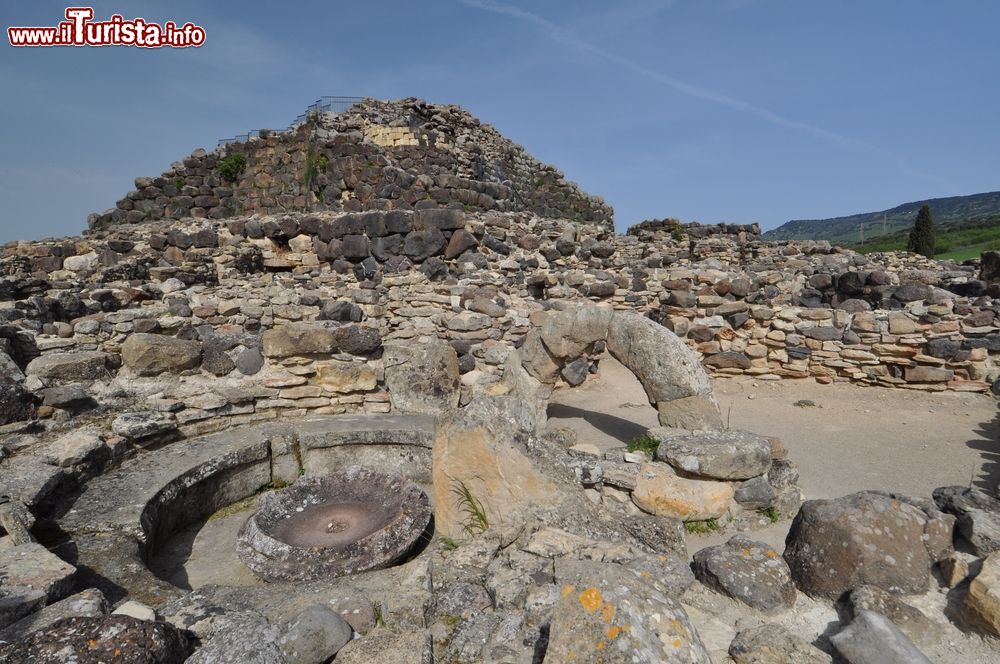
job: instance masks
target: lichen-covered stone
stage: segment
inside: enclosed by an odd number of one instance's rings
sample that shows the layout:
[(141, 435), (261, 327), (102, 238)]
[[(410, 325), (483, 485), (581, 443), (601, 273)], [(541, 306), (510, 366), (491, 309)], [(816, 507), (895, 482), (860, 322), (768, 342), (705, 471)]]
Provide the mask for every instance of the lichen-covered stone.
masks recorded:
[(710, 661), (698, 635), (679, 601), (656, 590), (639, 575), (620, 565), (585, 561), (564, 563), (556, 569), (559, 598), (553, 612), (546, 658), (558, 662), (581, 661), (600, 663), (706, 663)]
[(797, 586), (807, 594), (835, 599), (848, 590), (860, 584), (868, 584), (896, 593), (922, 593), (929, 585), (932, 558), (925, 543), (925, 529), (929, 520), (923, 512), (910, 504), (883, 495), (862, 492), (836, 499), (806, 501), (794, 520), (786, 541), (785, 559), (788, 563)]
[(69, 661), (81, 664), (102, 664), (113, 661), (123, 664), (180, 664), (186, 661), (193, 647), (187, 635), (168, 623), (144, 621), (125, 616), (106, 616), (102, 617), (73, 617), (60, 620), (42, 631), (36, 632), (18, 641), (0, 645), (0, 660), (12, 664), (64, 664)]
[(788, 566), (775, 550), (765, 544), (754, 541), (743, 535), (734, 535), (724, 544), (705, 548), (694, 554), (693, 567), (697, 579), (712, 589), (739, 600), (752, 607), (764, 611), (779, 611), (793, 607), (796, 599), (796, 592)]

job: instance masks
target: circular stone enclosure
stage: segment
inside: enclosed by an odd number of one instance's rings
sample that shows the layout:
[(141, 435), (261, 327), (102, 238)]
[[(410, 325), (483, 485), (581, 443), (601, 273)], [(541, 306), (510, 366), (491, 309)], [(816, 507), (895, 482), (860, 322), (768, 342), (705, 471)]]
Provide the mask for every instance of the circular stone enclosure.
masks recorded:
[(432, 513), (427, 494), (408, 480), (367, 468), (355, 466), (327, 475), (301, 477), (288, 487), (264, 496), (257, 511), (240, 530), (236, 548), (240, 558), (254, 574), (267, 581), (297, 581), (340, 576), (387, 567), (407, 555), (427, 529)]

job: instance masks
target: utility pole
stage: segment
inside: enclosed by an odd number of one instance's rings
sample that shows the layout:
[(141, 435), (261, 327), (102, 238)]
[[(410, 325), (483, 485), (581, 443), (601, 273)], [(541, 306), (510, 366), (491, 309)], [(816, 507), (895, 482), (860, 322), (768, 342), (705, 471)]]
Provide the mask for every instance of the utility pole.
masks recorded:
[(886, 224), (887, 225), (886, 213), (883, 213), (882, 232), (884, 236), (887, 232)]
[(859, 227), (860, 231), (860, 243), (862, 247), (864, 244), (864, 232), (863, 223), (862, 221)]

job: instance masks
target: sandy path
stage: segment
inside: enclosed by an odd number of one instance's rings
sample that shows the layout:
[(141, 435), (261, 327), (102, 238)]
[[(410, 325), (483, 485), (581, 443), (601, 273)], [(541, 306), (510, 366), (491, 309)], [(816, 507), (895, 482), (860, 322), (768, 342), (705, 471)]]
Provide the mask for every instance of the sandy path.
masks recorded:
[[(800, 469), (800, 484), (806, 499), (840, 496), (864, 489), (890, 490), (928, 498), (934, 487), (952, 484), (967, 485), (971, 478), (976, 485), (992, 491), (1000, 479), (1000, 421), (996, 399), (980, 394), (930, 393), (843, 384), (821, 385), (809, 380), (770, 382), (741, 377), (714, 379), (713, 384), (723, 415), (731, 427), (779, 437)], [(577, 431), (580, 441), (593, 443), (604, 449), (623, 444), (658, 422), (635, 376), (611, 357), (601, 359), (599, 375), (578, 388), (558, 390), (548, 410), (554, 426), (567, 426)], [(789, 521), (753, 535), (782, 550)], [(728, 539), (728, 535), (691, 538), (691, 551)], [(817, 407), (795, 407), (798, 400), (811, 400)]]

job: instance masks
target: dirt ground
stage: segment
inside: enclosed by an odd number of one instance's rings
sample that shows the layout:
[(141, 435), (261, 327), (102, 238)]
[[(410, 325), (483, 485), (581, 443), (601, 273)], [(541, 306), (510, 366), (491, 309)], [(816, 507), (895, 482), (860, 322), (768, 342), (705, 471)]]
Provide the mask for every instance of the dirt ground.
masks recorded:
[[(781, 438), (800, 471), (800, 485), (807, 499), (838, 496), (872, 487), (926, 497), (938, 486), (975, 484), (992, 492), (1000, 480), (1000, 421), (996, 399), (988, 395), (946, 392), (934, 393), (843, 384), (821, 385), (812, 380), (762, 381), (742, 377), (713, 379), (713, 386), (724, 417), (730, 427)], [(575, 429), (581, 441), (593, 443), (604, 449), (625, 443), (649, 427), (657, 426), (656, 416), (635, 376), (611, 357), (601, 359), (599, 375), (578, 388), (558, 390), (548, 411), (555, 423)], [(800, 401), (812, 402), (815, 406), (795, 406)]]

